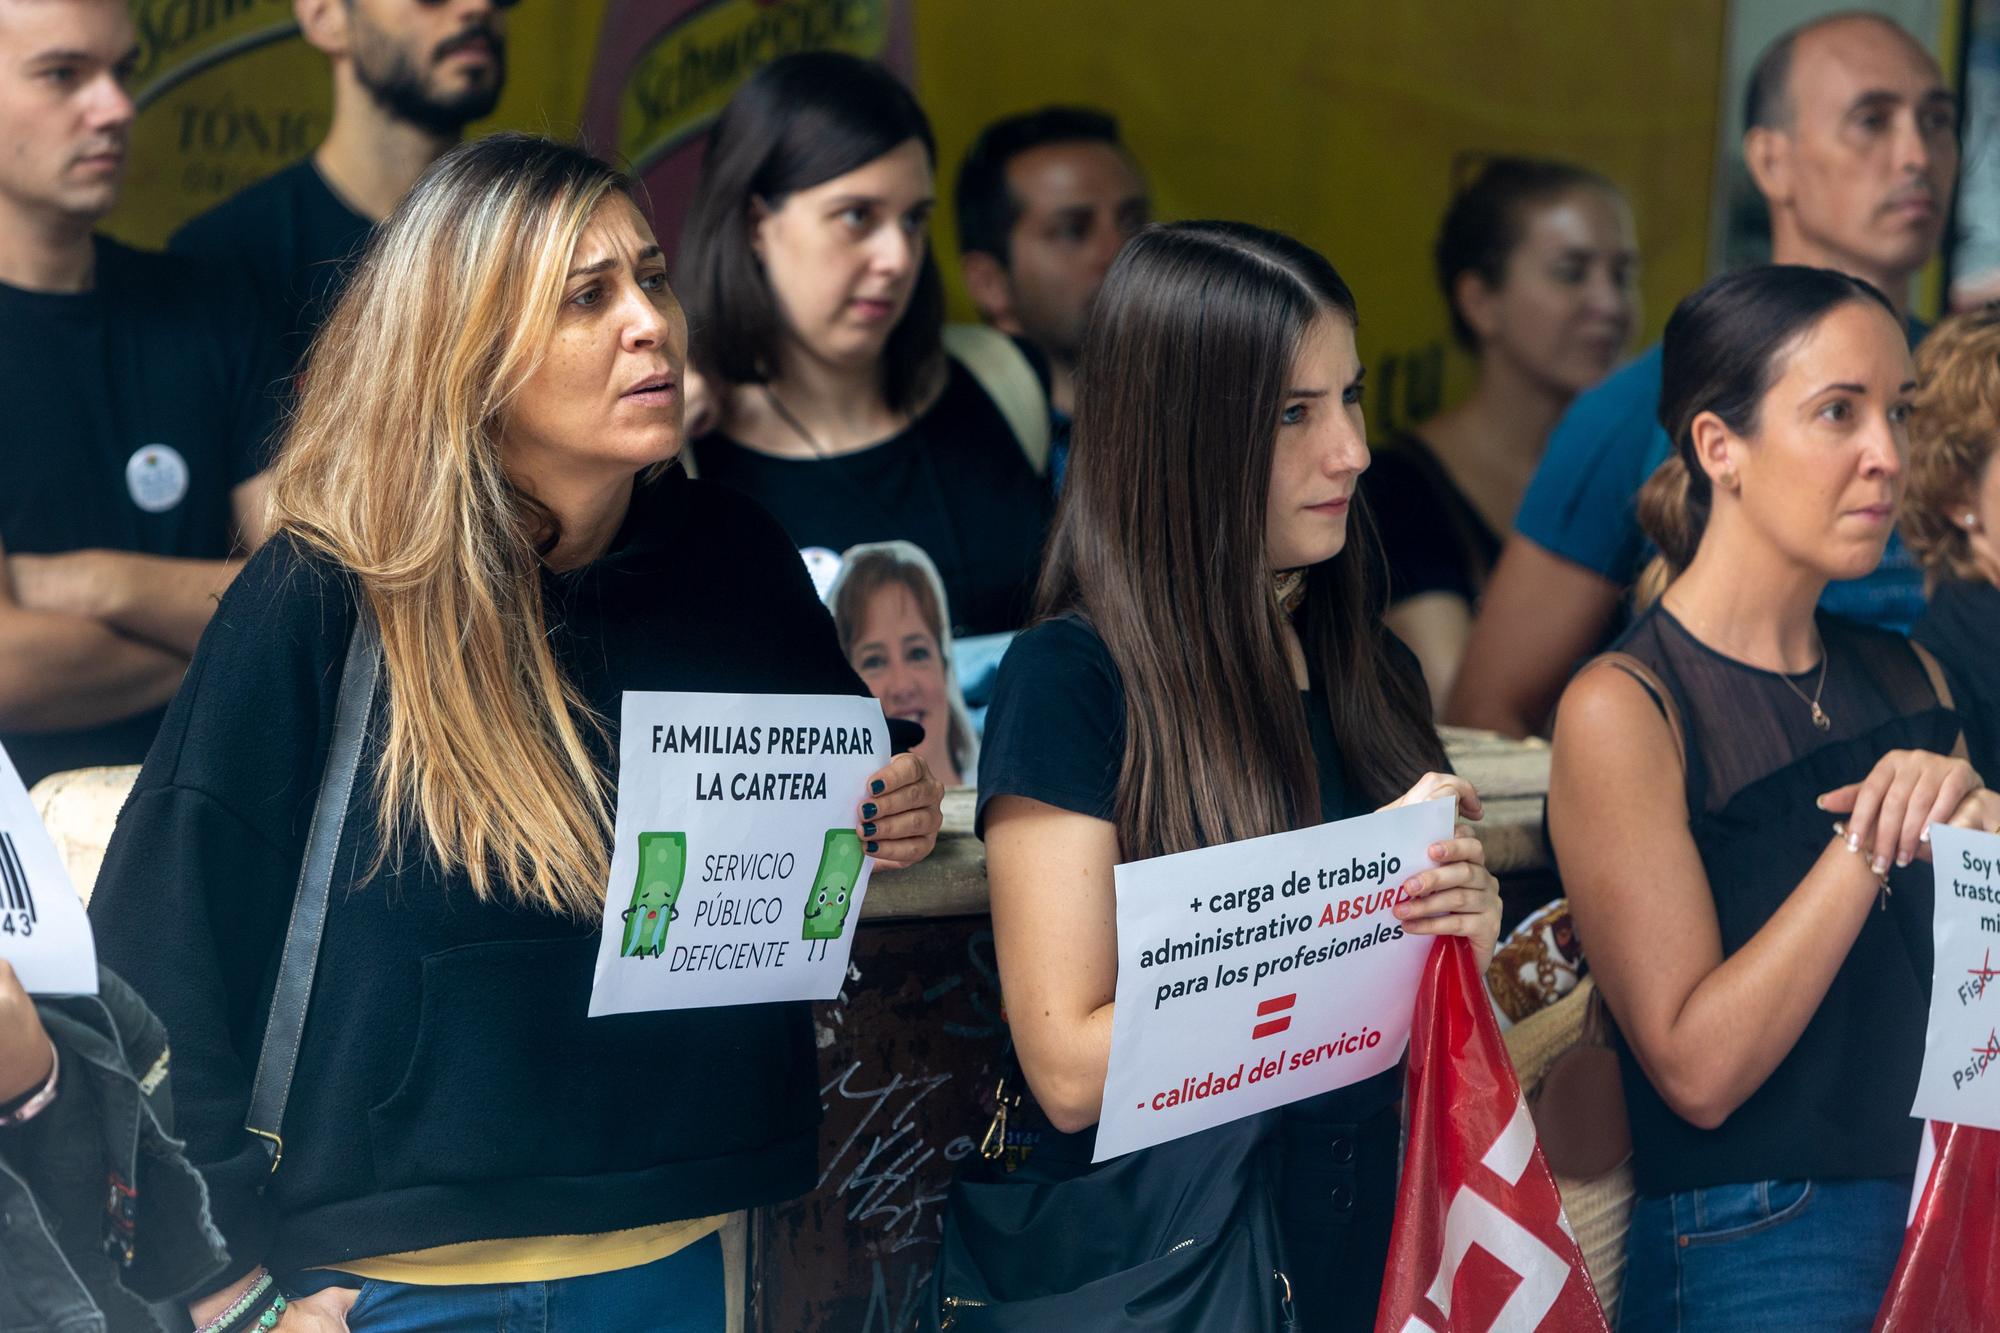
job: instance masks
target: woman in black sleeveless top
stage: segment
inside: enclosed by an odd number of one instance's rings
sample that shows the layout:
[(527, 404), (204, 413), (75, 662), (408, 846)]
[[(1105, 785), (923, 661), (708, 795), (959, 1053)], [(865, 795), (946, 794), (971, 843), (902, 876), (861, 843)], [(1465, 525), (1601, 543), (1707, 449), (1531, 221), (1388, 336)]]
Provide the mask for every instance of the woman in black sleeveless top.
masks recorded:
[(1934, 665), (1899, 638), (1815, 612), (1825, 583), (1866, 573), (1882, 556), (1901, 488), (1913, 372), (1899, 324), (1875, 288), (1827, 270), (1777, 266), (1722, 277), (1680, 305), (1666, 329), (1661, 421), (1677, 448), (1640, 497), (1642, 517), (1664, 556), (1672, 580), (1611, 653), (1579, 673), (1558, 711), (1548, 822), (1588, 958), (1617, 1023), (1638, 1184), (1620, 1321), (1623, 1329), (1869, 1328), (1899, 1252), (1919, 1134), (1909, 1114), (1921, 1061), (1931, 966), (1927, 828), (1933, 821), (1993, 828), (2000, 802), (1962, 757), (1959, 728)]

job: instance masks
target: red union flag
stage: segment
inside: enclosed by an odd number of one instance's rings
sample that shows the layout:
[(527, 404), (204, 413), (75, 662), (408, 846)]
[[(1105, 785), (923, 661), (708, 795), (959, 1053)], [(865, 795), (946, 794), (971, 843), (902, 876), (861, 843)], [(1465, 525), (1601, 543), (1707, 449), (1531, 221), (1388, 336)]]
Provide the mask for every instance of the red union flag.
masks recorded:
[(1432, 950), (1418, 992), (1408, 1064), (1409, 1135), (1376, 1333), (1486, 1333), (1490, 1330), (1607, 1330), (1606, 1320), (1568, 1224), (1466, 941), (1449, 937)]
[(1875, 1325), (1877, 1333), (1948, 1333), (1991, 1328), (2000, 1302), (2000, 1175), (2000, 1131), (1933, 1122), (1927, 1123), (1914, 1205), (1901, 1256)]

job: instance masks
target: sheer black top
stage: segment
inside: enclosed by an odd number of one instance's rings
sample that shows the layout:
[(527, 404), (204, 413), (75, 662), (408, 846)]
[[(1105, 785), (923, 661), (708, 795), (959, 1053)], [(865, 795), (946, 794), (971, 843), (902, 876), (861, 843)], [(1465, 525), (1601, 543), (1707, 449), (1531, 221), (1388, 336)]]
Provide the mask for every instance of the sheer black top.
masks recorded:
[[(1725, 957), (1746, 946), (1807, 874), (1831, 838), (1835, 817), (1815, 808), (1816, 796), (1861, 779), (1892, 748), (1951, 752), (1960, 740), (1959, 724), (1915, 650), (1900, 636), (1822, 613), (1818, 621), (1827, 656), (1821, 703), (1831, 725), (1824, 733), (1814, 726), (1808, 701), (1819, 685), (1819, 668), (1790, 678), (1731, 659), (1701, 643), (1659, 604), (1642, 613), (1616, 646), (1655, 672), (1684, 728), (1689, 825), (1710, 884)], [(1793, 1048), (1759, 1089), (1715, 1130), (1702, 1130), (1675, 1114), (1649, 1081), (1628, 1046), (1619, 1042), (1638, 1189), (1653, 1194), (1756, 1180), (1889, 1177), (1913, 1171), (1920, 1127), (1909, 1114), (1923, 1053), (1932, 961), (1931, 867), (1920, 861), (1890, 874), (1893, 891), (1881, 910), (1871, 911), (1817, 1010)]]

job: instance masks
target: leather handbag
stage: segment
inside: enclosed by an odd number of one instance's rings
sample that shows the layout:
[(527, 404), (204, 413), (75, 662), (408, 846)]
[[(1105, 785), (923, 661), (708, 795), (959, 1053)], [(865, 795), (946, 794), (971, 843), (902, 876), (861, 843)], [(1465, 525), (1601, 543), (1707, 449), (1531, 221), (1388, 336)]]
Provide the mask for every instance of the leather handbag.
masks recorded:
[(1049, 1127), (1021, 1092), (1026, 1085), (1015, 1069), (997, 1087), (995, 1118), (978, 1153), (964, 1160), (948, 1194), (940, 1249), (921, 1326), (936, 1333), (1024, 1333), (1028, 1330), (1086, 1329), (1108, 1333), (1287, 1333), (1295, 1328), (1276, 1206), (1275, 1145), (1270, 1116), (1251, 1117), (1095, 1165), (1088, 1161), (1094, 1134), (1065, 1135)]
[(254, 1080), (245, 1128), (264, 1142), (271, 1172), (276, 1172), (283, 1156), (282, 1123), (300, 1048), (330, 896), (335, 864), (379, 678), (382, 654), (379, 629), (364, 596), (357, 596), (357, 616), (349, 640), (338, 691), (331, 741), (309, 827), (295, 898)]

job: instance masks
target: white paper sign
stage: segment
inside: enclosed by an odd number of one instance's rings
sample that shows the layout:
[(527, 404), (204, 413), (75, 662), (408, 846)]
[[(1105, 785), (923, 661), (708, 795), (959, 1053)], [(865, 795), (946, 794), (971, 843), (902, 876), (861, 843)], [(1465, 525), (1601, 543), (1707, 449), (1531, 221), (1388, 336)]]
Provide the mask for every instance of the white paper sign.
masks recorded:
[(13, 967), (27, 992), (38, 995), (96, 994), (99, 988), (95, 948), (85, 909), (11, 759), (0, 746), (0, 955)]
[(1093, 1160), (1100, 1161), (1361, 1081), (1398, 1064), (1409, 1038), (1416, 988), (1433, 939), (1405, 934), (1392, 911), (1405, 881), (1433, 865), (1426, 850), (1455, 830), (1455, 798), (1446, 797), (1414, 806), (1116, 867), (1118, 966), (1110, 1062)]
[(854, 824), (871, 776), (891, 759), (881, 705), (868, 697), (627, 692), (623, 698), (614, 852), (589, 1015), (834, 997), (843, 985), (855, 927), (872, 866)]
[(2000, 1052), (2000, 942), (2000, 837), (1934, 824), (1931, 843), (1935, 880), (1933, 981), (1924, 1059), (1912, 1115), (1987, 1129), (2000, 1129)]

